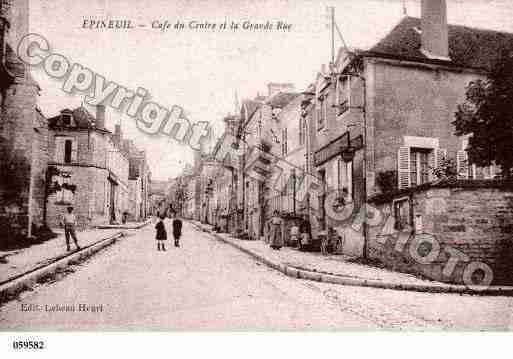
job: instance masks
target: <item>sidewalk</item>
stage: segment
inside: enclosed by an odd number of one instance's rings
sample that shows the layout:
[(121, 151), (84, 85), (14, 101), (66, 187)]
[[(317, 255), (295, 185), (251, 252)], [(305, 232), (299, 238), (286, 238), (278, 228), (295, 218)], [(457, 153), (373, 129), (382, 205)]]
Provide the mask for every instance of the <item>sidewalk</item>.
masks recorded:
[[(0, 283), (23, 273), (36, 267), (50, 262), (55, 259), (63, 256), (68, 253), (66, 250), (66, 243), (63, 229), (54, 229), (53, 231), (59, 235), (55, 238), (26, 248), (10, 251), (0, 251)], [(110, 237), (120, 232), (120, 229), (91, 229), (77, 232), (78, 242), (81, 247), (85, 247), (102, 239)], [(71, 244), (72, 249), (75, 249), (74, 244)]]
[(288, 276), (337, 284), (375, 287), (379, 288), (403, 290), (410, 290), (428, 292), (509, 295), (513, 294), (513, 287), (501, 286), (492, 286), (484, 290), (476, 291), (462, 285), (457, 285), (421, 279), (412, 275), (357, 263), (350, 262), (354, 258), (342, 255), (330, 255), (324, 256), (316, 252), (304, 252), (288, 247), (283, 247), (279, 251), (273, 250), (265, 242), (258, 240), (251, 241), (237, 239), (226, 233), (216, 233), (212, 231), (212, 226), (205, 225), (195, 221), (190, 222), (199, 229), (210, 233), (219, 239), (243, 251), (269, 266), (282, 272)]

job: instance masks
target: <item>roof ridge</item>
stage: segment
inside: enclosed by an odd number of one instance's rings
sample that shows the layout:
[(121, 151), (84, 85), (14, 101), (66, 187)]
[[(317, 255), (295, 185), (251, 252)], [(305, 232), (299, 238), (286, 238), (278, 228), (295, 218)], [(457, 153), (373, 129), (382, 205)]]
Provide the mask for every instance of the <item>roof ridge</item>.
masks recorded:
[[(456, 27), (463, 28), (471, 30), (475, 30), (479, 31), (496, 33), (513, 35), (513, 32), (498, 30), (491, 29), (487, 28), (471, 26), (462, 24), (451, 23), (447, 23), (448, 27)], [(421, 21), (421, 17), (409, 16), (404, 16), (399, 22), (396, 26), (400, 24), (403, 20), (407, 19), (411, 19)]]

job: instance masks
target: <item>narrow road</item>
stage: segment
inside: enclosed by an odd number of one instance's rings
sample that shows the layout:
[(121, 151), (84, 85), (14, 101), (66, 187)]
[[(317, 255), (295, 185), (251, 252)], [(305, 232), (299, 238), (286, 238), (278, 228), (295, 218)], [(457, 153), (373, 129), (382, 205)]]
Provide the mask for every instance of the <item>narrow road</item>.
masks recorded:
[[(350, 329), (477, 330), (513, 330), (513, 298), (421, 293), (334, 285), (290, 278), (257, 262), (245, 254), (223, 243), (185, 223), (181, 249), (172, 247), (167, 241), (167, 252), (157, 252), (152, 225), (142, 229), (82, 263), (71, 267), (69, 273), (56, 281), (43, 284), (0, 307), (0, 330), (235, 330), (337, 330)], [(75, 311), (45, 311), (57, 305), (74, 307)], [(101, 312), (79, 311), (80, 304), (98, 308)], [(37, 305), (40, 310), (23, 310)]]

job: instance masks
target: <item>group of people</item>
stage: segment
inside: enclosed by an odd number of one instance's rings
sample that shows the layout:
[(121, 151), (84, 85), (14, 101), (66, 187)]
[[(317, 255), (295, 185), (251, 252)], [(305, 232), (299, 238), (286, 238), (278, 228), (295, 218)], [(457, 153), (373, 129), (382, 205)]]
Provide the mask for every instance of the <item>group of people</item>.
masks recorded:
[[(156, 231), (157, 249), (159, 251), (166, 251), (165, 244), (166, 239), (167, 241), (167, 232), (165, 224), (166, 214), (165, 212), (161, 213), (155, 227)], [(177, 217), (175, 217), (172, 222), (174, 243), (174, 247), (180, 247), (179, 241), (182, 234), (182, 221)]]
[[(61, 224), (64, 228), (67, 250), (67, 251), (71, 251), (70, 243), (72, 238), (77, 249), (80, 249), (77, 238), (76, 231), (76, 226), (77, 222), (76, 217), (73, 213), (73, 207), (67, 207), (67, 212), (62, 217)], [(159, 218), (155, 227), (156, 231), (157, 249), (159, 251), (166, 251), (165, 242), (167, 239), (167, 230), (164, 221), (167, 217), (165, 212), (158, 215)], [(182, 234), (182, 222), (177, 216), (172, 221), (174, 244), (175, 247), (180, 247), (180, 238)]]
[[(305, 250), (311, 242), (311, 227), (310, 222), (305, 218), (295, 220), (290, 230), (290, 239), (292, 243), (296, 245), (299, 250)], [(282, 232), (283, 221), (279, 215), (279, 211), (274, 211), (273, 215), (268, 223), (269, 242), (271, 249), (278, 250), (285, 245), (285, 243)]]

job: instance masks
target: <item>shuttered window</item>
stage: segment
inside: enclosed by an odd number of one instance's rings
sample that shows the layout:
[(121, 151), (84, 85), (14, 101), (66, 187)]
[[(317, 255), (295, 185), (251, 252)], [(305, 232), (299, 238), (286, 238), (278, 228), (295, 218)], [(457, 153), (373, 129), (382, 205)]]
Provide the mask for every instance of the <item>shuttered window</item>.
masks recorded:
[(399, 148), (398, 153), (397, 159), (398, 167), (398, 189), (406, 188), (410, 186), (410, 148), (405, 146)]
[(63, 163), (64, 161), (64, 138), (60, 137), (56, 137), (55, 140), (55, 149), (54, 158), (55, 162), (59, 163)]
[(306, 131), (306, 121), (304, 117), (300, 117), (299, 122), (299, 145), (301, 146), (305, 145)]
[(431, 148), (433, 149), (402, 146), (398, 151), (397, 159), (398, 187), (400, 189), (412, 186), (416, 186), (436, 180), (433, 171), (446, 156), (446, 149)]
[(288, 147), (287, 140), (288, 142), (287, 135), (287, 129), (286, 127), (282, 129), (282, 156), (286, 156), (288, 152)]
[(68, 137), (55, 137), (55, 151), (54, 160), (59, 163), (74, 163), (78, 162), (78, 143), (76, 139)]
[(461, 150), (457, 151), (457, 175), (458, 179), (493, 179), (500, 172), (498, 166), (493, 164), (489, 166), (479, 167), (474, 164), (470, 163), (468, 154), (467, 149), (470, 136), (466, 136), (462, 138)]

